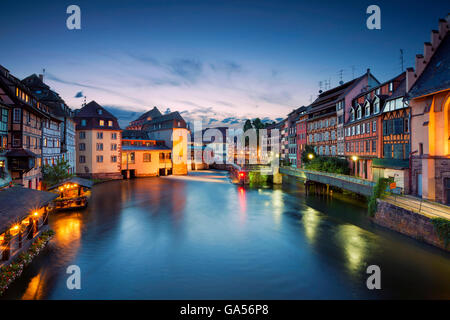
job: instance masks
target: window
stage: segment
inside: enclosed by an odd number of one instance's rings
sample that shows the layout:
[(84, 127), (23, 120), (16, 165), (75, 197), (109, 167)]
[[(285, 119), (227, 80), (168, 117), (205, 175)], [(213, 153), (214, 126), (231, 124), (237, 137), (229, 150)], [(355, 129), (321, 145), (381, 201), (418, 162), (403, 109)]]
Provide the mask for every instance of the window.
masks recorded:
[(376, 132), (377, 129), (376, 126), (377, 128), (376, 121), (375, 119), (372, 123), (372, 131), (375, 132)]
[(374, 102), (374, 113), (378, 113), (380, 110), (380, 103), (378, 98), (376, 98)]
[(355, 135), (355, 126), (352, 126), (351, 130), (351, 134), (352, 136)]
[(117, 133), (111, 133), (111, 139), (116, 140), (117, 138)]
[(380, 88), (377, 88), (376, 91), (376, 95), (380, 95)]
[(355, 112), (353, 108), (351, 110), (351, 121), (354, 121), (355, 119)]
[(370, 105), (368, 102), (365, 107), (365, 117), (371, 116), (370, 115)]
[(117, 149), (117, 144), (111, 144), (111, 151), (116, 151)]
[(357, 110), (357, 119), (361, 119), (362, 115), (362, 109), (360, 105)]
[(79, 149), (80, 151), (84, 151), (86, 147), (85, 148), (85, 143), (80, 143), (79, 145)]
[(384, 158), (389, 159), (393, 158), (392, 157), (392, 144), (384, 144)]
[(100, 126), (104, 126), (104, 120), (99, 120), (99, 124)]
[(370, 141), (365, 141), (365, 152), (368, 153), (370, 152)]
[(103, 139), (103, 132), (97, 132), (97, 139)]
[(109, 120), (108, 122), (108, 126), (111, 127), (113, 126), (113, 121)]
[(409, 133), (409, 120), (410, 119), (406, 118), (404, 120), (404, 131), (405, 133)]
[(102, 163), (103, 161), (103, 156), (99, 155), (97, 157), (96, 155), (96, 160), (98, 163)]
[(367, 125), (363, 124), (361, 126), (361, 134), (365, 134), (365, 130), (366, 126)]
[(392, 92), (393, 90), (393, 82), (390, 82), (389, 85), (389, 91)]
[(372, 140), (372, 153), (376, 153), (376, 143), (377, 141), (376, 140)]
[(111, 162), (115, 163), (116, 161), (117, 163), (117, 156), (111, 156)]
[(101, 114), (102, 116), (103, 110), (99, 108), (98, 110), (97, 108), (97, 112), (100, 116)]
[(21, 121), (21, 109), (19, 108), (14, 108), (13, 113), (13, 122), (16, 123), (20, 123)]
[(159, 160), (164, 160), (164, 153), (160, 153), (159, 156)]
[(419, 143), (419, 155), (423, 155), (423, 143)]
[(135, 162), (135, 153), (133, 152), (132, 151), (129, 155), (129, 162), (130, 164), (134, 164)]
[(97, 143), (96, 146), (96, 150), (99, 151), (103, 151), (103, 143)]
[(81, 155), (79, 157), (79, 163), (85, 163), (86, 161), (85, 156)]
[(86, 121), (87, 120), (83, 119), (81, 121), (81, 126), (86, 126)]
[(81, 139), (85, 139), (86, 135), (86, 132), (82, 131), (80, 131), (79, 134), (79, 138)]
[(151, 154), (149, 153), (144, 153), (143, 156), (143, 162), (151, 162)]
[(404, 125), (403, 123), (403, 119), (399, 118), (395, 119), (394, 120), (394, 134), (399, 134), (403, 133)]
[(394, 155), (394, 159), (403, 159), (403, 144), (394, 144), (393, 149)]

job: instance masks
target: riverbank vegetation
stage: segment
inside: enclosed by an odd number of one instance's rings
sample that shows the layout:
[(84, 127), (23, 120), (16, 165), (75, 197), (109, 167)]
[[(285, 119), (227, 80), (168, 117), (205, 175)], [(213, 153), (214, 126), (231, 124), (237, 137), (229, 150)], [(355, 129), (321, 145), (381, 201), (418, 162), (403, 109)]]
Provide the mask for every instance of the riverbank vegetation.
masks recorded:
[(42, 168), (43, 181), (45, 186), (48, 187), (55, 185), (72, 176), (69, 172), (70, 166), (68, 161), (64, 160), (60, 160), (54, 165), (44, 165)]
[(374, 186), (372, 195), (369, 199), (368, 206), (368, 211), (370, 216), (373, 218), (377, 210), (377, 199), (379, 198), (383, 198), (387, 193), (387, 189), (390, 183), (393, 182), (393, 179), (385, 178), (379, 178), (375, 186)]
[(450, 220), (448, 220), (444, 218), (432, 218), (431, 221), (438, 236), (440, 240), (444, 242), (444, 247), (447, 248), (447, 247), (450, 242)]
[(348, 175), (350, 174), (350, 169), (347, 160), (343, 159), (336, 158), (330, 157), (314, 157), (313, 159), (305, 163), (305, 169), (331, 173), (341, 174)]
[(23, 270), (26, 266), (30, 264), (34, 257), (38, 255), (42, 249), (46, 246), (48, 242), (55, 234), (53, 230), (49, 230), (41, 233), (41, 234), (31, 245), (27, 251), (20, 253), (14, 261), (8, 265), (1, 267), (0, 272), (0, 294), (1, 296), (11, 283), (22, 274)]

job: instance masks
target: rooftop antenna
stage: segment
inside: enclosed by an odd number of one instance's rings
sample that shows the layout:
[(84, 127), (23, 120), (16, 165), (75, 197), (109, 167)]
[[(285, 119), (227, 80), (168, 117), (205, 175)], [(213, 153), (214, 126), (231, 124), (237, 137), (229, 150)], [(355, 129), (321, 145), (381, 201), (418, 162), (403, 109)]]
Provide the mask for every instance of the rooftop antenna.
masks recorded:
[(404, 60), (403, 49), (400, 49), (400, 58), (401, 68), (401, 72), (405, 71), (404, 70)]
[(84, 100), (82, 104), (82, 107), (86, 106), (86, 96), (84, 96)]
[(343, 83), (343, 74), (344, 70), (342, 69), (340, 69), (338, 73), (339, 75), (340, 80), (339, 83), (341, 86)]
[(319, 93), (323, 92), (322, 91), (323, 82), (321, 81), (319, 81)]

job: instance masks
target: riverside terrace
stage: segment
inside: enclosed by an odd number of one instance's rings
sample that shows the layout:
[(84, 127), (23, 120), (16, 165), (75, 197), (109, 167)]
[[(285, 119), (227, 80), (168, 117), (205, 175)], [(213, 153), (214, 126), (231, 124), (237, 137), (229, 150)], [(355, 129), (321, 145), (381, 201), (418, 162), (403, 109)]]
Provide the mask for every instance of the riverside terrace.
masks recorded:
[(0, 265), (6, 265), (12, 261), (23, 251), (27, 249), (35, 238), (39, 236), (41, 232), (47, 229), (48, 220), (48, 216), (51, 209), (49, 205), (58, 195), (53, 193), (26, 188), (14, 186), (0, 190), (0, 226), (1, 260)]

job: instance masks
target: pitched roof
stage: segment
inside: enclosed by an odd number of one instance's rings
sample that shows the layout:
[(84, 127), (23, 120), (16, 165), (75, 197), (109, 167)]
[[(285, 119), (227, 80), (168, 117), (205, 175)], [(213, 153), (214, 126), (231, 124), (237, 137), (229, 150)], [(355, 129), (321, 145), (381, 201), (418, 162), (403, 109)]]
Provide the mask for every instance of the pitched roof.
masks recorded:
[(410, 99), (427, 95), (436, 92), (450, 89), (450, 36), (447, 31), (447, 34), (439, 46), (422, 73), (409, 91), (408, 96)]
[(48, 190), (52, 190), (67, 183), (77, 184), (84, 187), (91, 188), (94, 184), (95, 183), (91, 180), (78, 177), (72, 177), (68, 178), (59, 183), (48, 188)]
[(154, 108), (144, 113), (139, 117), (134, 121), (136, 121), (146, 119), (150, 117), (151, 119), (162, 116), (161, 112), (160, 112), (156, 106)]
[[(82, 108), (76, 111), (74, 118), (75, 122), (77, 123), (76, 128), (77, 130), (82, 129), (86, 129), (88, 130), (92, 129), (113, 130), (121, 130), (116, 117), (93, 100)], [(106, 123), (103, 127), (99, 125), (99, 120), (104, 120), (108, 121), (111, 120), (113, 125), (109, 127)], [(81, 126), (81, 120), (86, 120), (86, 126)]]
[[(21, 187), (14, 187), (8, 188), (0, 190), (0, 233), (4, 232), (8, 229), (15, 223), (24, 219), (28, 216), (35, 210), (49, 204), (54, 199), (58, 197), (58, 194)], [(14, 202), (10, 200), (14, 198)]]
[(147, 132), (146, 131), (138, 130), (123, 130), (122, 133), (122, 139), (134, 139), (147, 140), (151, 140), (149, 137)]

